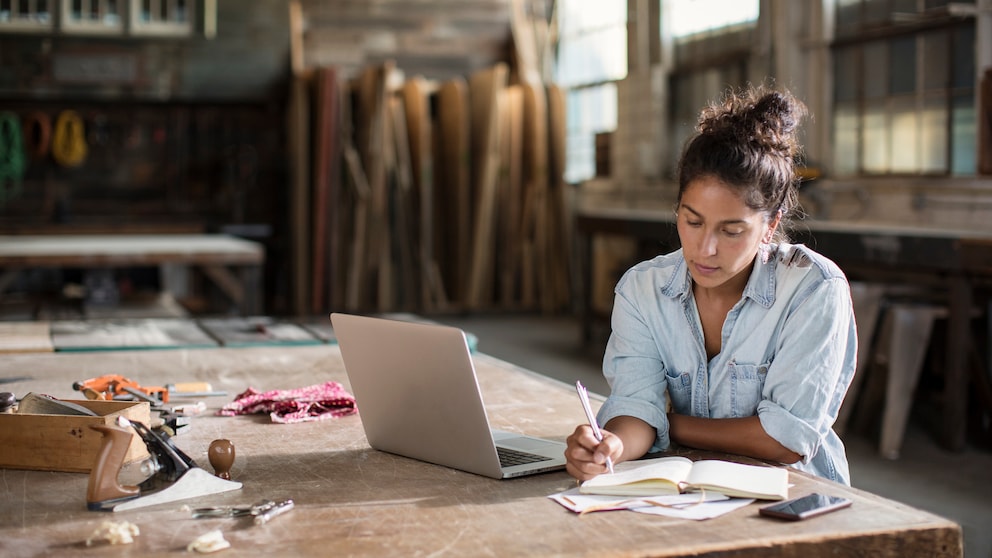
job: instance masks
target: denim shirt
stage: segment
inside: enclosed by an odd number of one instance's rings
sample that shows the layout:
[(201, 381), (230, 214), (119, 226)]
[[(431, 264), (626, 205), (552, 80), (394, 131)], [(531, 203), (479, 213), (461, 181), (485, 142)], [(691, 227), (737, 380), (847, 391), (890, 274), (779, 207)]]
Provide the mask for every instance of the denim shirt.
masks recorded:
[(721, 352), (709, 361), (704, 346), (703, 331), (692, 292), (692, 282), (681, 249), (640, 263), (628, 270), (616, 285), (611, 332), (604, 358), (604, 373), (612, 392), (597, 415), (601, 425), (618, 416), (634, 416), (653, 426), (658, 433), (652, 451), (668, 450), (670, 439), (666, 409), (688, 416), (719, 418), (758, 416), (764, 430), (783, 446), (804, 457), (792, 467), (835, 481), (850, 485), (848, 465), (844, 445), (832, 427), (856, 367), (857, 336), (849, 285), (844, 274), (833, 262), (802, 245), (783, 244), (763, 245), (740, 301), (729, 311), (722, 329)]

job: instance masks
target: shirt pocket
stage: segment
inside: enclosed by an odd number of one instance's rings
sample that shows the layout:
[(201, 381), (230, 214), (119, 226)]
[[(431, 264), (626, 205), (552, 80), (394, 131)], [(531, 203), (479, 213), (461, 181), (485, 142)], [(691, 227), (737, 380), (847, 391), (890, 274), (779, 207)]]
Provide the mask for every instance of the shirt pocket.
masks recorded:
[(733, 417), (743, 417), (754, 416), (761, 400), (769, 364), (747, 364), (735, 362), (730, 362), (729, 367), (731, 386), (731, 412)]
[(687, 372), (681, 372), (674, 370), (665, 370), (668, 393), (672, 410), (679, 414), (689, 415), (691, 407), (691, 394), (692, 380), (691, 375)]

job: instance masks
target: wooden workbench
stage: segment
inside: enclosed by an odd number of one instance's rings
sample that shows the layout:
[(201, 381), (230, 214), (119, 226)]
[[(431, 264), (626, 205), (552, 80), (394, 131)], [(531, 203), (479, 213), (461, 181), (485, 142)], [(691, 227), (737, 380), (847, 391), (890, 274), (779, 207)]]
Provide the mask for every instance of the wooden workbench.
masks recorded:
[(262, 267), (265, 257), (264, 247), (257, 242), (220, 234), (150, 234), (128, 235), (104, 234), (84, 234), (80, 235), (24, 235), (0, 236), (0, 298), (11, 285), (21, 271), (33, 268), (115, 268), (172, 265), (198, 268), (203, 271), (240, 310), (244, 316), (262, 313)]
[[(0, 469), (0, 556), (56, 556), (180, 555), (195, 537), (220, 528), (234, 551), (277, 555), (416, 556), (646, 556), (901, 556), (961, 556), (963, 539), (958, 524), (891, 500), (793, 471), (790, 475), (792, 497), (815, 491), (852, 498), (852, 508), (796, 524), (763, 518), (756, 512), (760, 502), (708, 521), (689, 521), (623, 511), (576, 516), (546, 497), (575, 485), (564, 471), (501, 482), (372, 450), (366, 442), (358, 414), (316, 423), (272, 424), (267, 416), (218, 417), (209, 414), (196, 417), (190, 431), (174, 438), (179, 447), (211, 472), (205, 451), (211, 439), (232, 439), (238, 455), (231, 476), (244, 484), (240, 490), (174, 504), (116, 513), (86, 511), (87, 475)], [(122, 374), (146, 385), (201, 380), (233, 395), (250, 386), (261, 390), (294, 388), (332, 380), (348, 385), (337, 345), (291, 347), (192, 349), (75, 354), (47, 353), (8, 356), (0, 361), (0, 379), (27, 375), (30, 379), (3, 385), (1, 389), (23, 394), (31, 390), (71, 399), (71, 381), (101, 374)], [(493, 426), (562, 440), (584, 417), (573, 388), (485, 355), (475, 355), (480, 383)], [(260, 527), (241, 519), (191, 519), (188, 507), (249, 504), (264, 499), (293, 498), (297, 508)], [(128, 520), (142, 530), (134, 544), (127, 547), (86, 547), (84, 541), (104, 520)], [(211, 408), (223, 406), (230, 398), (209, 398)]]

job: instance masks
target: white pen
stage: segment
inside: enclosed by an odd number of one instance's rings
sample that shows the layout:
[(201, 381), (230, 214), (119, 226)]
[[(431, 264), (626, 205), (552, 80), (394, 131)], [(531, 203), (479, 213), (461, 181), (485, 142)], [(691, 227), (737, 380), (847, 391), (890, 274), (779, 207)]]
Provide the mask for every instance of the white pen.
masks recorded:
[[(603, 437), (595, 416), (592, 411), (587, 390), (578, 380), (575, 385), (589, 424), (597, 441), (602, 441)], [(607, 455), (606, 464), (610, 474), (614, 473), (613, 464), (611, 458)]]

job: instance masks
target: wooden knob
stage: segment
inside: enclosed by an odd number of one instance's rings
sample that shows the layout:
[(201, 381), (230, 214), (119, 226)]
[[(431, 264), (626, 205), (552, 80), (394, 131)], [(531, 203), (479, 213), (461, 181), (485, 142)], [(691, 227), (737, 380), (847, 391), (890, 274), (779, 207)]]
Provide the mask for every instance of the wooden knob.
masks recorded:
[(235, 458), (235, 449), (233, 443), (225, 438), (212, 441), (208, 449), (208, 458), (211, 465), (214, 469), (216, 476), (222, 479), (230, 480), (230, 471), (233, 465)]
[(0, 392), (0, 413), (12, 413), (17, 403), (16, 397), (13, 393), (9, 392)]

